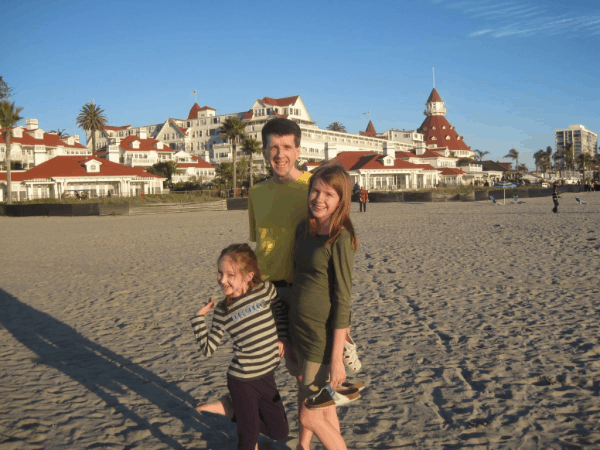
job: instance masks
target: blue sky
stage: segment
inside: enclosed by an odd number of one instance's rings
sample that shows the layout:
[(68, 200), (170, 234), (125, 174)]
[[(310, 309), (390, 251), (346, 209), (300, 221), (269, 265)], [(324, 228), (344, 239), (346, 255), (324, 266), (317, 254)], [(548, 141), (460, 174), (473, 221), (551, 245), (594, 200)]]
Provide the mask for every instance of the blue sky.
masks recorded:
[(74, 122), (83, 104), (92, 99), (104, 109), (110, 124), (138, 126), (164, 122), (169, 117), (186, 119), (197, 91), (197, 103), (215, 108), (218, 115), (248, 110), (257, 98), (300, 95), (313, 119), (323, 128), (335, 121), (343, 123), (351, 134), (366, 129), (370, 114), (377, 131), (417, 128), (424, 119), (423, 110), (433, 85), (432, 70), (435, 66), (435, 83), (447, 109), (447, 117), (471, 148), (490, 151), (492, 158), (500, 160), (513, 147), (521, 153), (520, 160), (533, 170), (533, 152), (554, 145), (554, 130), (581, 123), (596, 134), (600, 129), (600, 45), (600, 8), (596, 2), (573, 0), (568, 3), (554, 1), (472, 0), (323, 1), (236, 1), (122, 2), (2, 0), (0, 74), (14, 90), (13, 101), (24, 108), (22, 116), (39, 120), (40, 127), (47, 131), (58, 128), (85, 136)]

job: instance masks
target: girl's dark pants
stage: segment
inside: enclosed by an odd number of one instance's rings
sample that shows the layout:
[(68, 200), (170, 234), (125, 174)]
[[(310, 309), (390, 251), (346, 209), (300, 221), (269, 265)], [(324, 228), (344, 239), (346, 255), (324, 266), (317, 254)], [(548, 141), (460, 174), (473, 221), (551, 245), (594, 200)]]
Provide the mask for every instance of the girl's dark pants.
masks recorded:
[(238, 437), (238, 450), (254, 450), (259, 438), (259, 434), (262, 433), (272, 439), (277, 440), (285, 439), (289, 433), (289, 428), (283, 404), (275, 383), (273, 372), (257, 380), (242, 381), (227, 375), (227, 385), (232, 399), (235, 417), (237, 421)]
[(360, 212), (366, 212), (366, 202), (360, 202)]
[(558, 199), (553, 199), (554, 205), (554, 206), (553, 210), (556, 214), (557, 210), (559, 204)]

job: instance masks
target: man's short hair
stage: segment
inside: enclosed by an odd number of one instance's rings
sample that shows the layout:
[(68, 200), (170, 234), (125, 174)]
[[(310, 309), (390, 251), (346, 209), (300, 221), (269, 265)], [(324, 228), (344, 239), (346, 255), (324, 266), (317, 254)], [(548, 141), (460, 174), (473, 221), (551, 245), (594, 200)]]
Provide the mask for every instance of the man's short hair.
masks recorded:
[(274, 118), (267, 122), (262, 129), (262, 137), (263, 149), (266, 149), (268, 145), (268, 140), (269, 136), (274, 135), (278, 136), (293, 135), (294, 137), (294, 142), (296, 147), (300, 147), (301, 137), (301, 129), (297, 123), (288, 119), (282, 118)]

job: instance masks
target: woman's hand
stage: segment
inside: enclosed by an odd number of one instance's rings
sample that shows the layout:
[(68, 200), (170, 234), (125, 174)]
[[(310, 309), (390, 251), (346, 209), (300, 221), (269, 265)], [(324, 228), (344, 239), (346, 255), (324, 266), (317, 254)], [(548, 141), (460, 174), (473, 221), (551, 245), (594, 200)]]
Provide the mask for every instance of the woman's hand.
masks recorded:
[(281, 339), (278, 341), (279, 357), (282, 358), (286, 355), (285, 354), (286, 339)]
[(330, 379), (329, 383), (334, 390), (343, 383), (346, 379), (346, 372), (345, 367), (341, 358), (332, 360), (330, 367)]
[(210, 299), (208, 303), (202, 308), (197, 312), (197, 316), (203, 316), (209, 312), (214, 306), (214, 300), (211, 296)]

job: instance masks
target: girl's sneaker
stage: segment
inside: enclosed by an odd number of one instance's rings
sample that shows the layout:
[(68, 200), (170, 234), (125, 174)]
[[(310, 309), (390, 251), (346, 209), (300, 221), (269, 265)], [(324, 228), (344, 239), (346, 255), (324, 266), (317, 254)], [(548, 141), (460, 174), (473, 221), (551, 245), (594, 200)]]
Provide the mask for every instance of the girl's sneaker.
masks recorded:
[(344, 364), (353, 372), (359, 372), (362, 366), (357, 354), (356, 345), (349, 335), (348, 336), (344, 343), (343, 360)]

